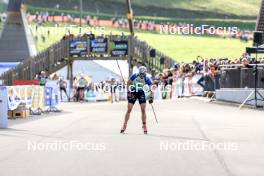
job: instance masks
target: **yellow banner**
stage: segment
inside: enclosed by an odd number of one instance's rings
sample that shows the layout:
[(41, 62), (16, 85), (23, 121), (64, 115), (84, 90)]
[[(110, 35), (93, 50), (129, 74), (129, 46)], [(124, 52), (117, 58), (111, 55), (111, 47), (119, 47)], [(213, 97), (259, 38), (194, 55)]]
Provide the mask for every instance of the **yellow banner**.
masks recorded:
[(8, 100), (9, 110), (13, 110), (17, 109), (20, 104), (21, 106), (21, 103), (25, 104), (26, 108), (30, 109), (30, 107), (33, 111), (41, 109), (44, 110), (45, 108), (45, 100), (44, 87), (40, 86), (9, 86), (8, 88), (7, 86)]
[(31, 108), (33, 111), (40, 110), (38, 109), (44, 110), (45, 108), (45, 88), (42, 86), (32, 86), (33, 93), (32, 96), (33, 94), (32, 99), (32, 104)]

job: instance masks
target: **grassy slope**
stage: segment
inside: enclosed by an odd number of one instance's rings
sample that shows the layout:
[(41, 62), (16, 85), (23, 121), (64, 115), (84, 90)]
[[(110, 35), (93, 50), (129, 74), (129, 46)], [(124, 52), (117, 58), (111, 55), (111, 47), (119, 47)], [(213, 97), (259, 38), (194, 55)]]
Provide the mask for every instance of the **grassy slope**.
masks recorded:
[[(132, 6), (134, 9), (136, 19), (145, 19), (157, 21), (157, 22), (188, 23), (196, 25), (201, 25), (205, 24), (209, 25), (225, 27), (235, 26), (243, 30), (255, 30), (255, 25), (256, 17), (258, 14), (261, 0), (232, 0), (234, 1), (226, 0), (161, 0), (132, 0)], [(126, 9), (125, 0), (84, 0), (84, 15), (94, 15), (99, 16), (102, 18), (111, 18), (116, 15), (125, 17)], [(40, 11), (49, 11), (56, 14), (72, 14), (77, 17), (79, 17), (79, 11), (73, 9), (75, 5), (78, 7), (79, 0), (56, 0), (49, 2), (42, 0), (34, 1), (36, 0), (26, 0), (30, 4), (29, 9), (31, 12)], [(56, 11), (53, 7), (57, 3), (61, 5), (61, 9)], [(227, 14), (228, 19), (224, 19)]]
[[(259, 7), (261, 0), (132, 0), (132, 6), (136, 8), (137, 7), (147, 8), (150, 7), (156, 7), (162, 9), (183, 9), (187, 10), (212, 12), (226, 14), (231, 14), (241, 16), (257, 16), (259, 9)], [(102, 12), (110, 7), (113, 9), (113, 12), (121, 9), (116, 9), (113, 7), (120, 5), (124, 7), (124, 10), (126, 10), (125, 4), (126, 0), (83, 0), (84, 4), (84, 8), (89, 8), (89, 6), (93, 6), (95, 4), (97, 9), (102, 9)], [(58, 3), (63, 7), (70, 9), (74, 9), (72, 8), (79, 5), (79, 0), (53, 0), (52, 2), (48, 2), (45, 0), (37, 0), (39, 1), (31, 0), (25, 0), (29, 3), (34, 5), (54, 7), (54, 4)], [(96, 9), (93, 10), (96, 11)], [(147, 11), (144, 12), (147, 13)]]
[[(243, 43), (236, 39), (226, 39), (211, 37), (187, 36), (179, 36), (163, 35), (138, 31), (136, 31), (136, 35), (141, 39), (145, 40), (152, 46), (172, 57), (179, 62), (190, 62), (195, 59), (199, 55), (205, 57), (228, 57), (234, 59), (239, 58), (244, 51), (246, 46), (250, 46), (252, 43)], [(49, 39), (44, 43), (41, 41), (39, 36), (39, 41), (37, 46), (38, 50), (42, 50), (46, 48), (57, 41), (59, 41), (64, 33), (67, 31), (65, 28), (43, 27), (38, 34), (42, 33), (46, 35), (48, 30), (53, 31)], [(110, 29), (106, 29), (104, 34), (109, 34), (111, 30), (114, 34), (122, 32), (122, 30)], [(74, 28), (70, 31), (77, 34), (79, 30), (78, 28)], [(37, 34), (33, 26), (33, 33)], [(95, 30), (94, 33), (99, 34)], [(128, 34), (127, 32), (124, 33)]]
[[(220, 13), (229, 14), (251, 16), (256, 16), (258, 13), (261, 0), (161, 0), (133, 0), (132, 2), (133, 4), (143, 6), (143, 7), (152, 6), (168, 8), (178, 8), (190, 10), (201, 11), (219, 12)], [(124, 2), (124, 0), (110, 0), (113, 1)]]
[(158, 35), (144, 33), (144, 34), (140, 33), (138, 38), (145, 40), (152, 46), (167, 54), (173, 58), (178, 61), (190, 61), (194, 60), (197, 56), (201, 56), (207, 58), (220, 58), (218, 57), (224, 58), (226, 57), (234, 59), (239, 58), (245, 50), (245, 47), (251, 45), (251, 43), (243, 43), (236, 39), (226, 39), (211, 37), (189, 36), (172, 36), (166, 35), (156, 36)]
[[(187, 36), (174, 36), (162, 35), (137, 31), (137, 35), (142, 39), (147, 41), (151, 45), (179, 61), (184, 61), (188, 62), (194, 59), (198, 55), (205, 57), (223, 57), (238, 58), (245, 49), (246, 45), (250, 47), (251, 43), (242, 43), (238, 40), (234, 39), (225, 39), (209, 37)], [(225, 14), (228, 10), (228, 13), (239, 15), (256, 15), (258, 12), (260, 0), (237, 0), (231, 2), (224, 0), (165, 0), (161, 1), (157, 0), (132, 0), (133, 5), (145, 7), (152, 6), (160, 6), (164, 8), (179, 8), (191, 10), (217, 11)], [(223, 22), (219, 19), (181, 19), (177, 19), (165, 17), (166, 18), (159, 17), (155, 20), (174, 21), (182, 21), (194, 23), (205, 22), (204, 24), (218, 24), (222, 25), (224, 24), (229, 26), (233, 24), (235, 26), (241, 25), (242, 27), (247, 26), (254, 26), (254, 20), (226, 20)], [(60, 39), (66, 30), (61, 28), (57, 29), (54, 33), (54, 28), (50, 27), (49, 28), (52, 32), (51, 37), (44, 43), (41, 42), (39, 36), (38, 49), (41, 51)], [(122, 32), (115, 29), (107, 29), (104, 33), (108, 33), (112, 30), (116, 33)], [(113, 1), (123, 3), (125, 0), (106, 0), (109, 1)], [(44, 27), (42, 32), (46, 34), (48, 27)], [(73, 32), (77, 33), (78, 29), (73, 30)], [(139, 17), (142, 18), (152, 18), (150, 17)], [(0, 9), (3, 7), (0, 3)], [(94, 1), (92, 0), (83, 0), (86, 1)]]

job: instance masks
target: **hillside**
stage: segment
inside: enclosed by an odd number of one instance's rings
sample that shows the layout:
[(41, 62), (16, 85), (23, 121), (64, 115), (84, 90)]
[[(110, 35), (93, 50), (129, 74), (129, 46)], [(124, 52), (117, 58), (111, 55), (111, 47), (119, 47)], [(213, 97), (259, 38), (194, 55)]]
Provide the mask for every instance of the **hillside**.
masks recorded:
[[(205, 24), (215, 26), (226, 27), (235, 26), (243, 30), (254, 30), (257, 16), (259, 11), (261, 0), (236, 0), (232, 1), (226, 0), (153, 0), (132, 0), (132, 5), (136, 19), (149, 20), (153, 20), (159, 23), (161, 22), (180, 23), (186, 23), (193, 24), (197, 26)], [(126, 11), (126, 0), (83, 0), (84, 11), (83, 15), (97, 16), (104, 19), (109, 19), (115, 17), (125, 17)], [(70, 14), (79, 18), (79, 0), (55, 0), (51, 1), (41, 0), (24, 0), (28, 5), (29, 12), (34, 13), (37, 11), (48, 11), (52, 14), (61, 15), (62, 13), (66, 14)], [(4, 0), (0, 0), (0, 12), (4, 10), (7, 6), (3, 4)], [(60, 5), (59, 9), (54, 8), (56, 4)]]
[[(166, 17), (189, 18), (193, 17), (200, 18), (225, 18), (227, 17), (235, 19), (255, 19), (258, 13), (261, 0), (232, 0), (234, 1), (226, 0), (132, 0), (132, 5), (136, 15), (141, 16), (153, 16)], [(110, 14), (114, 15), (119, 14), (125, 14), (126, 11), (125, 0), (83, 0), (84, 6), (85, 11)], [(78, 8), (79, 4), (79, 0), (53, 0), (52, 2), (44, 0), (26, 0), (27, 3), (33, 6), (38, 7), (53, 7), (58, 3), (62, 9), (74, 10), (74, 7)]]
[[(153, 47), (156, 48), (174, 59), (179, 62), (190, 62), (194, 60), (197, 56), (202, 56), (206, 58), (219, 58), (217, 57), (235, 59), (238, 59), (245, 50), (245, 48), (250, 46), (253, 44), (250, 42), (242, 42), (237, 39), (226, 39), (218, 37), (202, 36), (194, 36), (172, 35), (163, 35), (141, 31), (136, 30), (135, 33), (140, 39), (145, 41)], [(51, 45), (60, 40), (65, 33), (65, 26), (58, 27), (48, 24), (40, 27), (38, 31), (36, 31), (35, 24), (32, 22), (31, 27), (35, 37), (36, 35), (39, 39), (43, 33), (49, 39), (44, 42), (38, 39), (37, 45), (38, 51), (42, 51)], [(126, 30), (113, 28), (105, 28), (104, 34), (109, 34), (110, 32), (113, 34), (119, 34), (123, 33), (128, 36), (129, 32), (130, 31)], [(73, 34), (79, 34), (79, 28), (78, 27), (70, 29)], [(103, 33), (97, 30), (93, 30), (93, 34), (100, 35)], [(52, 31), (57, 31), (51, 33), (50, 36), (47, 36), (47, 30)], [(85, 30), (85, 26), (83, 26), (83, 30)], [(168, 46), (168, 40), (170, 44)]]

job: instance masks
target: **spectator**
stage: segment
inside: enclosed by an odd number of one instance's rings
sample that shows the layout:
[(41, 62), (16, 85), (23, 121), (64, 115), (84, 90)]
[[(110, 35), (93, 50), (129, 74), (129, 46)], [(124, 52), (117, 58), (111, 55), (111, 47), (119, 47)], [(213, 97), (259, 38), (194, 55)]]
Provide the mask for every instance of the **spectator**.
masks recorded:
[(67, 82), (62, 78), (64, 77), (60, 77), (59, 81), (58, 82), (58, 83), (60, 90), (61, 102), (63, 100), (62, 95), (63, 91), (67, 97), (68, 102), (70, 102), (70, 98), (69, 97), (66, 88), (67, 90)]

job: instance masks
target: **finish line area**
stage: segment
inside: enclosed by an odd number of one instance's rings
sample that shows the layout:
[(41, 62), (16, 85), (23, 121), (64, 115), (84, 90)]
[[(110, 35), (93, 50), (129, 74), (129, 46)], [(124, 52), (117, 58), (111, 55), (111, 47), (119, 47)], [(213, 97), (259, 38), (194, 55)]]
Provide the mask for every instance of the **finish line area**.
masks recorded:
[[(191, 98), (184, 99), (161, 101), (154, 104), (159, 121), (157, 125), (150, 106), (147, 104), (147, 122), (149, 134), (144, 136), (141, 126), (141, 113), (138, 103), (134, 108), (125, 134), (119, 134), (127, 104), (123, 102), (114, 104), (106, 103), (62, 103), (59, 108), (65, 110), (61, 113), (54, 113), (39, 117), (13, 121), (9, 121), (9, 129), (0, 130), (0, 171), (1, 175), (17, 175), (21, 176), (32, 175), (104, 175), (108, 176), (139, 175), (158, 175), (175, 176), (175, 172), (180, 176), (202, 176), (263, 175), (264, 151), (264, 145), (263, 112), (251, 109), (240, 110), (236, 107), (221, 105)], [(232, 148), (201, 148), (202, 145), (223, 144)]]

